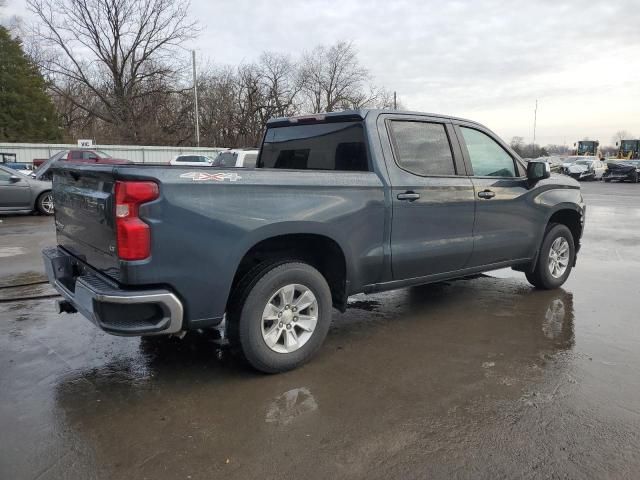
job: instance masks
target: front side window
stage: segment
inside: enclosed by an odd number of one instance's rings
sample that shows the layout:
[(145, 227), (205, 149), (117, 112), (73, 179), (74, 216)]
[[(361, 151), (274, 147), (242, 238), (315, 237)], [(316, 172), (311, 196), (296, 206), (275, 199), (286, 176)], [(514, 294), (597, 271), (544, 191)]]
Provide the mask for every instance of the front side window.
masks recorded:
[(266, 168), (311, 170), (362, 171), (369, 171), (369, 167), (364, 138), (364, 130), (361, 122), (337, 122), (306, 125), (300, 125), (270, 128), (267, 132), (257, 167)]
[(470, 128), (460, 127), (466, 144), (474, 174), (476, 176), (516, 177), (514, 162), (513, 158), (494, 140), (484, 133)]
[(398, 165), (405, 170), (420, 176), (444, 176), (456, 174), (450, 145), (444, 124), (410, 121), (391, 121), (390, 126)]

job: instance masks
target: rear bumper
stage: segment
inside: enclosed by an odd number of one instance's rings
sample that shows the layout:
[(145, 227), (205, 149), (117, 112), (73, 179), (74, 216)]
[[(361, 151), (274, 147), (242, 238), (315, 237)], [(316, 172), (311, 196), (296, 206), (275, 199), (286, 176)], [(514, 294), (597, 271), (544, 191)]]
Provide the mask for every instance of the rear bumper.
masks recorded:
[(182, 330), (184, 313), (182, 304), (175, 294), (165, 289), (139, 290), (124, 290), (107, 277), (91, 269), (66, 251), (57, 247), (42, 250), (46, 273), (50, 282), (58, 292), (82, 314), (98, 327), (107, 332), (116, 335), (133, 336), (176, 333)]

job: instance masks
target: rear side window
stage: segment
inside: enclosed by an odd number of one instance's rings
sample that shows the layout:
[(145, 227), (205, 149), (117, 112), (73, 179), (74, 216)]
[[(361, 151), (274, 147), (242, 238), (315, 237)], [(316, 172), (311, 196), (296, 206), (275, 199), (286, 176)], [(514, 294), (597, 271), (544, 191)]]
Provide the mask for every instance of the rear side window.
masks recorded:
[(83, 157), (83, 152), (81, 151), (71, 151), (69, 157), (67, 157), (71, 160), (81, 160)]
[(339, 122), (308, 125), (288, 126), (268, 129), (257, 167), (264, 168), (311, 170), (369, 171), (369, 167), (364, 138), (364, 130), (361, 122)]
[(417, 175), (427, 176), (456, 175), (455, 168), (449, 141), (444, 124), (412, 121), (391, 121), (390, 125), (397, 163), (403, 169)]
[(461, 127), (461, 128), (472, 166), (474, 176), (516, 177), (514, 160), (496, 141), (484, 133), (471, 128)]

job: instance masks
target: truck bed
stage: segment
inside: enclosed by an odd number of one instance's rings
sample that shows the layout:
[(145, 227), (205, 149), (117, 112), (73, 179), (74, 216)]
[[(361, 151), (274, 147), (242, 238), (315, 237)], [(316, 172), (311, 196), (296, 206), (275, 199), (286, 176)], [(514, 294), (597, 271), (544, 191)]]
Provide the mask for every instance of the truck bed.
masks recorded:
[[(154, 287), (169, 288), (179, 293), (185, 305), (185, 316), (191, 323), (190, 327), (215, 325), (221, 321), (226, 308), (225, 304), (238, 263), (259, 238), (273, 232), (276, 236), (299, 231), (298, 224), (304, 223), (306, 233), (330, 234), (341, 241), (347, 250), (363, 257), (354, 262), (368, 270), (360, 273), (368, 278), (381, 276), (380, 253), (384, 239), (385, 225), (385, 196), (382, 182), (374, 172), (304, 172), (292, 170), (243, 169), (221, 169), (209, 167), (183, 167), (160, 165), (64, 165), (54, 167), (54, 200), (56, 204), (56, 232), (59, 246), (120, 285), (130, 289)], [(113, 184), (119, 180), (153, 181), (159, 185), (160, 198), (140, 206), (140, 216), (151, 228), (151, 257), (140, 261), (119, 260), (115, 245)]]

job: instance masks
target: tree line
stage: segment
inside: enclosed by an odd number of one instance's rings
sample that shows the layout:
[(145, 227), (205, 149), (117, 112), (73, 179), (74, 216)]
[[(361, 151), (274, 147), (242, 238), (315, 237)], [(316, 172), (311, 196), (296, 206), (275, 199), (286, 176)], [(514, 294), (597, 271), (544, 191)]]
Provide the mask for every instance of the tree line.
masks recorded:
[[(39, 101), (55, 114), (48, 119), (58, 125), (52, 132), (41, 132), (39, 141), (63, 139), (72, 143), (78, 138), (92, 138), (103, 144), (193, 145), (195, 128), (194, 95), (190, 52), (185, 47), (201, 33), (198, 24), (189, 19), (189, 0), (26, 0), (37, 21), (24, 33), (27, 53), (22, 52), (22, 57), (42, 75), (42, 89), (49, 97)], [(356, 48), (350, 42), (340, 41), (332, 45), (319, 46), (296, 57), (274, 52), (264, 52), (255, 61), (235, 66), (205, 65), (197, 74), (198, 113), (201, 146), (253, 146), (259, 144), (267, 119), (274, 117), (368, 107), (392, 107), (393, 97), (387, 90), (373, 85), (369, 70), (359, 62)], [(14, 132), (9, 141), (27, 141)]]

